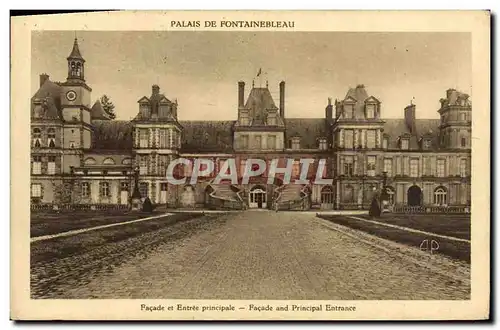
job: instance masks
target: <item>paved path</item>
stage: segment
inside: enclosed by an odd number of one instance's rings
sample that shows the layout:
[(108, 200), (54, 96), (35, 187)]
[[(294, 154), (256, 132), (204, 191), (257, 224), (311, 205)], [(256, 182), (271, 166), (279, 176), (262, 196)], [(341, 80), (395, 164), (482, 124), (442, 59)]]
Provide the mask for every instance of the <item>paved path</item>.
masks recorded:
[(469, 299), (469, 287), (438, 274), (433, 274), (412, 263), (377, 249), (322, 225), (320, 220), (312, 214), (294, 212), (284, 213), (247, 211), (222, 215), (228, 220), (175, 242), (167, 242), (145, 256), (132, 257), (111, 271), (94, 276), (89, 283), (65, 291), (64, 298), (125, 298), (190, 299), (316, 299), (327, 300), (350, 299)]

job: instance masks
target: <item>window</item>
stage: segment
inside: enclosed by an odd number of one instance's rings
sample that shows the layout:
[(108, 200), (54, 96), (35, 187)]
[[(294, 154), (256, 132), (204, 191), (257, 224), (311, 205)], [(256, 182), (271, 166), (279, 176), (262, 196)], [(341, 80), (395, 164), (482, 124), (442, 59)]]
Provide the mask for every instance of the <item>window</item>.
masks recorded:
[(466, 119), (466, 114), (464, 113), (460, 113), (459, 118), (460, 121), (465, 121)]
[(48, 161), (47, 174), (52, 175), (56, 174), (56, 163), (55, 165), (56, 157), (54, 156), (48, 156)]
[(344, 157), (344, 162), (343, 175), (349, 176), (353, 176), (354, 174), (354, 170), (353, 157), (351, 156), (348, 156)]
[(41, 147), (41, 132), (40, 128), (34, 128), (33, 131), (33, 146), (38, 148)]
[(295, 160), (293, 164), (292, 171), (292, 177), (296, 178), (299, 177), (300, 173), (300, 161), (296, 160)]
[(322, 150), (327, 150), (327, 143), (326, 139), (322, 138), (319, 141), (319, 149)]
[(423, 145), (424, 149), (430, 149), (431, 147), (431, 140), (429, 139), (424, 139), (423, 141)]
[(445, 175), (445, 160), (443, 159), (438, 159), (437, 162), (437, 176), (440, 177), (444, 177)]
[(434, 195), (434, 204), (441, 206), (443, 206), (447, 204), (447, 193), (444, 187), (439, 187), (435, 190)]
[(139, 185), (139, 191), (142, 198), (144, 198), (148, 196), (148, 183), (146, 182), (140, 182)]
[(413, 177), (418, 177), (418, 172), (419, 160), (417, 159), (410, 159), (410, 176)]
[(244, 149), (248, 149), (249, 145), (249, 136), (247, 135), (242, 135), (241, 138), (241, 148)]
[(347, 185), (342, 192), (343, 200), (344, 203), (353, 203), (354, 201), (354, 189), (351, 185)]
[(48, 136), (48, 140), (47, 144), (49, 148), (54, 148), (55, 146), (55, 137), (56, 139), (55, 129), (53, 128), (49, 128), (47, 132)]
[(267, 144), (267, 149), (274, 149), (272, 150), (276, 149), (276, 136), (272, 135), (270, 135), (269, 137), (268, 135)]
[(461, 140), (461, 147), (466, 147), (467, 145), (467, 139), (464, 137), (462, 137)]
[(168, 159), (168, 155), (159, 155), (158, 158), (158, 174), (161, 175), (166, 175), (167, 165)]
[(388, 138), (383, 138), (382, 145), (383, 149), (387, 149), (388, 147)]
[(33, 156), (33, 161), (32, 174), (41, 174), (41, 156)]
[(168, 145), (170, 148), (174, 147), (175, 143), (175, 142), (177, 139), (177, 131), (172, 129), (169, 129), (168, 132), (169, 132), (168, 137)]
[(165, 129), (160, 129), (159, 132), (159, 148), (167, 148), (167, 130)]
[(75, 147), (75, 142), (73, 141), (69, 141), (69, 147), (72, 149), (76, 148)]
[(353, 118), (353, 110), (354, 108), (352, 104), (347, 104), (349, 105), (345, 105), (344, 110), (344, 118), (349, 118), (347, 119)]
[(466, 177), (467, 175), (467, 159), (460, 159), (460, 176), (462, 177)]
[(366, 117), (367, 119), (371, 119), (375, 117), (375, 105), (373, 104), (370, 104), (366, 105)]
[(257, 149), (261, 149), (262, 147), (262, 139), (260, 135), (256, 135), (255, 138), (255, 143), (254, 148)]
[(374, 130), (367, 130), (367, 148), (375, 148), (376, 146), (376, 131)]
[(167, 183), (161, 183), (160, 186), (160, 191), (167, 191), (167, 185), (168, 187)]
[(107, 182), (100, 182), (100, 196), (103, 197), (110, 197), (110, 192), (109, 183)]
[(407, 138), (403, 138), (402, 140), (401, 138), (401, 149), (406, 150), (410, 149), (409, 148), (409, 140)]
[(129, 183), (127, 182), (121, 182), (120, 186), (120, 190), (123, 191), (128, 191), (129, 189)]
[(147, 157), (146, 155), (141, 155), (139, 159), (139, 172), (142, 176), (143, 175), (147, 174), (148, 170), (148, 166)]
[(246, 126), (248, 126), (250, 124), (249, 119), (247, 114), (242, 115), (240, 121), (241, 121), (241, 125)]
[(387, 174), (388, 177), (391, 177), (392, 175), (392, 159), (388, 158), (385, 158), (384, 161), (384, 170)]
[(42, 197), (42, 185), (38, 183), (35, 183), (31, 185), (31, 196), (34, 197)]
[(268, 124), (268, 125), (275, 126), (276, 124), (276, 117), (269, 117), (267, 118)]
[(96, 163), (95, 159), (90, 157), (88, 158), (86, 158), (84, 162), (85, 165), (95, 165)]
[(375, 176), (376, 162), (376, 156), (367, 156), (367, 175), (370, 176)]
[(142, 148), (147, 148), (148, 146), (148, 130), (146, 129), (139, 129), (139, 147)]
[(90, 186), (88, 182), (82, 182), (81, 185), (81, 196), (84, 197), (89, 197), (90, 195)]
[(300, 149), (300, 138), (296, 137), (294, 137), (293, 139), (292, 137), (291, 144), (291, 149), (295, 150)]
[(354, 148), (354, 131), (352, 130), (346, 129), (348, 130), (344, 130), (344, 147), (346, 148), (350, 148), (350, 149)]
[(423, 160), (423, 175), (431, 175), (431, 161), (430, 157), (424, 157)]
[(111, 158), (107, 157), (109, 158), (104, 159), (103, 164), (106, 165), (115, 165), (115, 161)]

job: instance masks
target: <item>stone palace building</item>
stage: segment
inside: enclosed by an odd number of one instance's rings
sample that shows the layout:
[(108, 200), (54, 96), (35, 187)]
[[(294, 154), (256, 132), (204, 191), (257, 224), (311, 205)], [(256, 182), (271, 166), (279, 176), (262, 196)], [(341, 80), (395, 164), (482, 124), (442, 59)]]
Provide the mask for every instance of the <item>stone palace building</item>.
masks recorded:
[[(363, 84), (349, 89), (342, 99), (334, 102), (329, 99), (322, 118), (289, 118), (286, 113), (285, 82), (279, 82), (279, 100), (274, 100), (268, 87), (252, 87), (247, 93), (244, 82), (237, 83), (238, 119), (225, 121), (178, 121), (178, 114), (183, 108), (162, 93), (159, 86), (153, 85), (149, 96), (138, 97), (137, 115), (132, 121), (113, 120), (98, 101), (91, 103), (91, 89), (85, 79), (85, 62), (76, 39), (67, 61), (68, 75), (65, 82), (54, 82), (45, 74), (40, 75), (40, 87), (31, 100), (31, 205), (52, 204), (128, 205), (137, 180), (141, 198), (149, 197), (153, 203), (176, 208), (242, 208), (272, 208), (276, 202), (283, 209), (352, 209), (367, 208), (373, 193), (385, 184), (393, 206), (464, 206), (470, 204), (471, 119), (471, 102), (468, 95), (453, 89), (445, 90), (438, 112), (441, 119), (417, 119), (417, 108), (413, 103), (402, 109), (402, 119), (383, 119), (383, 105), (377, 97), (369, 94)], [(285, 184), (278, 177), (269, 185), (266, 173), (250, 180), (248, 184), (212, 184), (221, 162), (230, 158), (236, 159), (240, 178), (247, 158), (276, 159), (295, 159), (292, 174), (296, 178), (300, 171), (300, 158), (328, 159), (323, 177), (334, 179), (331, 185), (307, 185)], [(212, 158), (217, 166), (213, 174), (200, 179), (196, 184), (172, 185), (167, 182), (165, 172), (169, 162), (178, 157), (193, 159)], [(193, 169), (185, 166), (178, 175), (190, 178)], [(313, 179), (317, 169), (312, 165), (308, 177)]]

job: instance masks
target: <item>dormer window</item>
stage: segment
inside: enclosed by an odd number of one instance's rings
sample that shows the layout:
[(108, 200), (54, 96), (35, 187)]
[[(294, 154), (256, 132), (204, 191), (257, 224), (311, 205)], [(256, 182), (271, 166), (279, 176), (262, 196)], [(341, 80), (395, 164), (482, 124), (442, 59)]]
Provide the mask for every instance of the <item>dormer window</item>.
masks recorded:
[(291, 140), (291, 148), (292, 150), (296, 150), (300, 149), (300, 137), (293, 137)]
[(384, 149), (388, 149), (388, 137), (384, 137), (382, 143), (383, 150)]
[(409, 148), (409, 139), (407, 138), (401, 138), (400, 143), (400, 148), (403, 150), (408, 150)]
[(38, 148), (41, 147), (41, 132), (40, 128), (34, 128), (33, 131), (33, 146)]
[(366, 107), (366, 119), (371, 119), (375, 118), (375, 104), (367, 104)]
[(319, 150), (327, 150), (327, 142), (326, 138), (320, 138), (319, 141)]
[(50, 148), (54, 148), (55, 146), (55, 137), (56, 139), (55, 129), (53, 128), (49, 128), (48, 131), (48, 140), (47, 144), (49, 147)]
[(427, 150), (431, 148), (431, 140), (427, 138), (428, 139), (423, 139), (423, 149)]
[(354, 117), (354, 105), (352, 104), (345, 104), (344, 107), (344, 118), (350, 119)]

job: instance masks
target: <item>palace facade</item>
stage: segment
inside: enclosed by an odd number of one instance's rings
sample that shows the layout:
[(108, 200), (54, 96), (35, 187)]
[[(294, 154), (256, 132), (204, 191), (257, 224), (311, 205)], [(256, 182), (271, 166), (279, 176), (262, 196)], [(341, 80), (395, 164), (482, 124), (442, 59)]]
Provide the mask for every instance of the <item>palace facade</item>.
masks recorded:
[[(150, 94), (139, 98), (137, 114), (132, 121), (112, 120), (99, 101), (91, 104), (91, 89), (85, 81), (85, 62), (76, 39), (67, 61), (68, 75), (65, 82), (52, 82), (47, 74), (40, 75), (40, 87), (31, 100), (31, 204), (129, 204), (136, 180), (142, 198), (149, 197), (153, 203), (175, 208), (244, 208), (248, 207), (271, 208), (276, 204), (285, 209), (356, 209), (368, 207), (373, 193), (385, 184), (392, 204), (416, 206), (464, 206), (470, 204), (471, 116), (471, 102), (468, 95), (453, 89), (445, 90), (438, 112), (441, 119), (417, 119), (417, 108), (413, 103), (404, 108), (401, 119), (383, 119), (383, 105), (377, 97), (369, 94), (363, 85), (350, 88), (342, 99), (333, 102), (329, 98), (323, 118), (287, 118), (285, 82), (279, 82), (279, 100), (273, 100), (269, 87), (251, 87), (248, 94), (244, 82), (237, 83), (238, 119), (227, 121), (178, 121), (179, 105), (161, 92), (159, 86), (153, 85)], [(280, 167), (285, 167), (286, 159), (293, 158), (292, 177), (298, 177), (302, 158), (328, 159), (323, 177), (334, 180), (332, 184), (322, 185), (312, 184), (306, 185), (286, 184), (278, 177), (269, 185), (266, 173), (245, 184), (213, 184), (213, 180), (222, 163), (229, 158), (235, 158), (240, 178), (248, 158), (257, 158), (265, 160), (280, 158)], [(197, 180), (197, 184), (171, 185), (166, 179), (166, 168), (171, 161), (180, 157), (189, 159), (208, 158), (213, 160), (216, 168), (212, 174)], [(178, 174), (189, 179), (193, 170), (188, 165)], [(317, 161), (309, 170), (308, 178), (312, 180), (316, 174)]]

